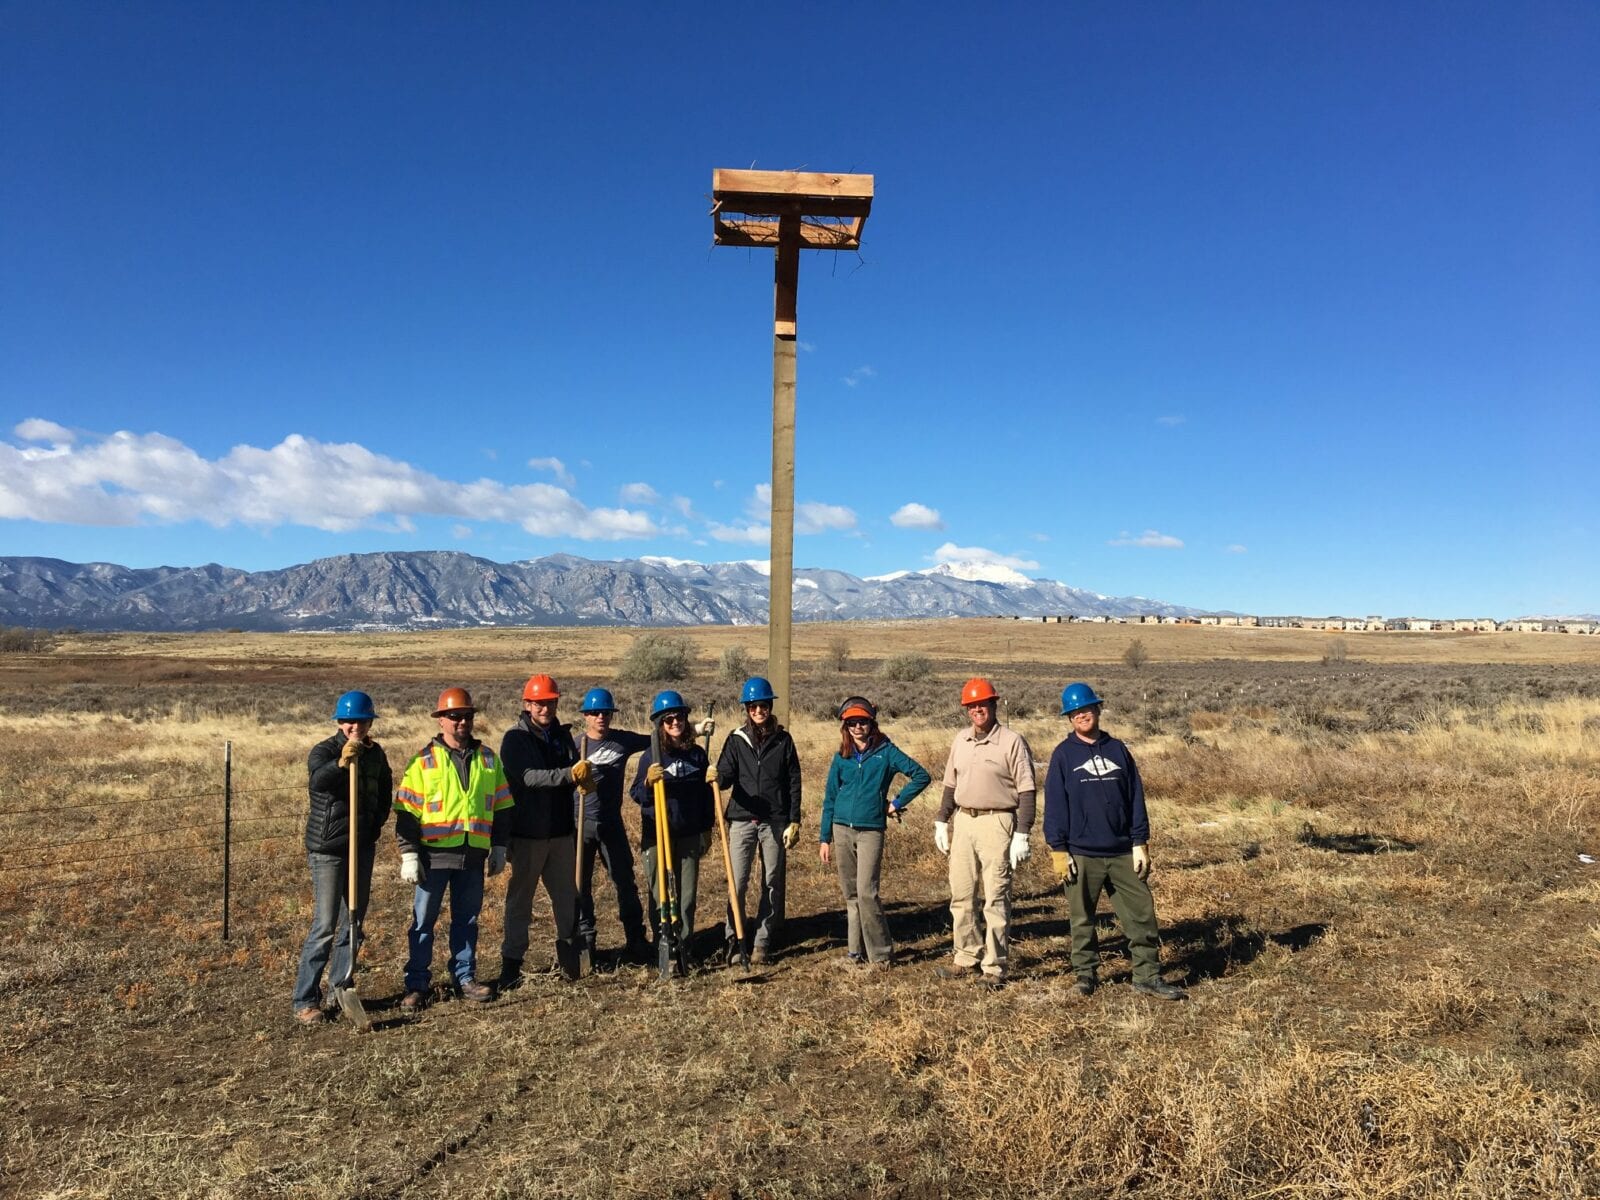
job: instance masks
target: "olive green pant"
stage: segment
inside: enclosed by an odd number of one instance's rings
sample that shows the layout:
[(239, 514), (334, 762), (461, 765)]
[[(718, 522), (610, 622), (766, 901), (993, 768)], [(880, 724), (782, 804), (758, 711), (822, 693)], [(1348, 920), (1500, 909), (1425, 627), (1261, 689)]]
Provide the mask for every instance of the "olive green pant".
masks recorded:
[(1071, 857), (1076, 867), (1075, 880), (1064, 884), (1070, 915), (1072, 968), (1077, 975), (1096, 975), (1099, 953), (1094, 918), (1101, 890), (1108, 894), (1131, 950), (1134, 982), (1150, 982), (1159, 978), (1159, 936), (1152, 893), (1146, 881), (1136, 876), (1131, 854), (1113, 857), (1097, 857), (1075, 854)]

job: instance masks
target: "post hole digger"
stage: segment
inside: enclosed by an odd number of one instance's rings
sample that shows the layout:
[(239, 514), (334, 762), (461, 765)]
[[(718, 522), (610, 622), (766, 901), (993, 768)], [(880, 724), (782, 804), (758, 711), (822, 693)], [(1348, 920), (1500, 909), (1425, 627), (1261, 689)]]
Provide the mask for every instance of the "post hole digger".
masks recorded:
[(678, 889), (678, 881), (674, 870), (666, 787), (662, 765), (661, 715), (655, 714), (652, 719), (650, 754), (656, 777), (650, 783), (655, 824), (655, 870), (658, 907), (657, 951), (659, 975), (662, 980), (671, 980), (675, 969), (687, 975), (687, 962), (681, 934)]

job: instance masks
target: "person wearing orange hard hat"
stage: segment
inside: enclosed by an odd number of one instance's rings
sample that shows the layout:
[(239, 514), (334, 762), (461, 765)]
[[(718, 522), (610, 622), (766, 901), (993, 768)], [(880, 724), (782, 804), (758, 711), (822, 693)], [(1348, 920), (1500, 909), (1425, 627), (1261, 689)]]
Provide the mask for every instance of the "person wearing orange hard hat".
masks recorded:
[(564, 977), (577, 978), (581, 963), (575, 871), (576, 841), (575, 788), (587, 795), (596, 787), (596, 772), (589, 762), (579, 759), (570, 727), (558, 721), (559, 688), (552, 676), (537, 673), (528, 679), (522, 691), (522, 711), (517, 723), (505, 733), (500, 748), (511, 792), (516, 802), (511, 821), (510, 855), (511, 875), (506, 894), (500, 985), (503, 989), (518, 984), (529, 942), (533, 900), (541, 880), (551, 904), (556, 930), (556, 960)]
[[(954, 955), (951, 965), (936, 966), (936, 974), (945, 979), (971, 978), (995, 988), (1005, 985), (1008, 963), (1011, 874), (1029, 855), (1029, 836), (1035, 815), (1036, 783), (1031, 750), (1023, 737), (997, 721), (998, 694), (989, 680), (977, 676), (964, 683), (960, 697), (970, 723), (953, 741), (943, 782), (943, 798), (935, 824), (936, 847), (948, 856)], [(985, 930), (980, 936), (975, 915), (981, 889)]]
[(477, 709), (467, 689), (455, 686), (441, 691), (433, 714), (440, 732), (410, 761), (395, 796), (396, 834), (402, 854), (400, 879), (415, 886), (401, 1009), (410, 1013), (422, 1010), (430, 994), (433, 932), (447, 890), (450, 897), (450, 971), (462, 998), (482, 1002), (493, 999), (494, 990), (476, 979), (478, 919), (484, 891), (485, 864), (490, 875), (505, 869), (513, 800), (498, 756), (472, 734)]

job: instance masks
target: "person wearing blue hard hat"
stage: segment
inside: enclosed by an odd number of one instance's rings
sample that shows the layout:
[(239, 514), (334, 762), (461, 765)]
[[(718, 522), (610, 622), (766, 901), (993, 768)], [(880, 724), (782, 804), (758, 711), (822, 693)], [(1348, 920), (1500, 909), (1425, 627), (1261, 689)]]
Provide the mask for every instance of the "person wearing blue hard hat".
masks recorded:
[[(671, 870), (678, 897), (679, 928), (675, 931), (677, 944), (687, 948), (694, 930), (699, 860), (710, 847), (716, 774), (703, 747), (696, 741), (687, 703), (677, 690), (665, 690), (654, 696), (650, 715), (659, 732), (660, 762), (648, 747), (641, 756), (630, 794), (642, 809), (641, 844), (644, 870), (650, 890), (652, 927), (659, 926), (661, 899), (657, 886), (654, 784), (663, 783), (667, 806), (666, 817), (672, 852)], [(659, 939), (662, 930), (654, 928)]]
[(1091, 996), (1098, 984), (1098, 944), (1094, 917), (1101, 891), (1108, 892), (1133, 958), (1133, 987), (1137, 992), (1167, 1000), (1183, 1000), (1184, 990), (1161, 979), (1158, 925), (1150, 885), (1149, 824), (1142, 781), (1135, 761), (1126, 745), (1099, 728), (1102, 700), (1087, 683), (1076, 682), (1063, 689), (1061, 711), (1073, 728), (1052, 754), (1045, 782), (1044, 833), (1058, 877), (1062, 880), (1069, 905), (1073, 968), (1079, 995)]
[[(742, 918), (745, 892), (758, 849), (762, 863), (762, 883), (748, 959), (756, 966), (771, 960), (778, 950), (777, 942), (785, 915), (786, 853), (799, 842), (802, 792), (801, 766), (793, 739), (774, 714), (775, 692), (766, 677), (748, 678), (740, 692), (747, 720), (726, 738), (716, 766), (717, 786), (729, 792), (725, 808), (733, 882)], [(732, 907), (724, 920), (729, 963), (742, 959), (745, 948), (738, 945)]]
[[(349, 691), (338, 697), (333, 714), (337, 732), (312, 747), (307, 759), (309, 803), (304, 841), (313, 885), (312, 925), (301, 951), (291, 1005), (295, 1019), (307, 1025), (323, 1021), (321, 982), (326, 968), (332, 989), (347, 985), (351, 975), (352, 924), (357, 936), (367, 907), (375, 849), (391, 808), (392, 772), (383, 748), (369, 736), (372, 723), (377, 717), (371, 697), (363, 691)], [(352, 840), (349, 824), (349, 772), (354, 768), (356, 774), (358, 827)], [(357, 858), (357, 896), (348, 896), (349, 858), (353, 843)]]

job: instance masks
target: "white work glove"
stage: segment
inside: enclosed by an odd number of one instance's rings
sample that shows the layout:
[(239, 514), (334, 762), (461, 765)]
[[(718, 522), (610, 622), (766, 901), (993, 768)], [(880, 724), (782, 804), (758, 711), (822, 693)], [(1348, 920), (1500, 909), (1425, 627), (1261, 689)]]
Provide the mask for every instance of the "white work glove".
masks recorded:
[(708, 718), (701, 721), (694, 726), (694, 732), (697, 737), (707, 737), (713, 735), (715, 731), (715, 723), (713, 719)]
[(1136, 876), (1141, 879), (1147, 879), (1150, 871), (1150, 857), (1147, 845), (1133, 845), (1132, 852), (1132, 862)]
[(801, 829), (799, 823), (791, 823), (785, 828), (782, 838), (783, 845), (786, 850), (793, 850), (797, 845), (800, 837)]
[(406, 852), (401, 855), (400, 878), (403, 883), (415, 885), (420, 883), (421, 871), (419, 855), (413, 852)]
[(1014, 832), (1011, 838), (1009, 849), (1009, 860), (1011, 868), (1015, 870), (1020, 864), (1028, 859), (1031, 853), (1031, 849), (1028, 835), (1021, 832)]
[(487, 871), (488, 876), (492, 877), (497, 875), (505, 869), (507, 861), (507, 846), (497, 845), (492, 847), (489, 855)]
[(934, 838), (936, 847), (940, 853), (948, 856), (950, 851), (949, 822), (945, 821), (934, 821)]

